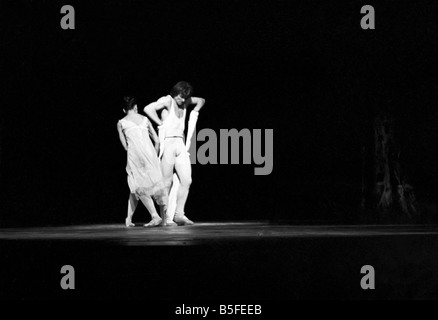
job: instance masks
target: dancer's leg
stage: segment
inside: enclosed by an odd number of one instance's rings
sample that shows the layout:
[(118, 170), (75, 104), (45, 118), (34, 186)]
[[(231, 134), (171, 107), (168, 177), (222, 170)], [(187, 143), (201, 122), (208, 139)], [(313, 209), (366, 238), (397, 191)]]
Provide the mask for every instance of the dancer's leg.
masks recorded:
[(167, 206), (161, 205), (159, 207), (160, 213), (161, 214), (159, 214), (162, 219), (165, 220), (166, 213), (167, 209)]
[[(164, 191), (166, 195), (166, 203), (168, 200), (168, 198), (172, 184), (173, 179), (174, 163), (175, 163), (174, 152), (170, 149), (171, 145), (169, 147), (165, 147), (164, 153), (161, 162), (161, 168), (163, 176), (164, 187)], [(167, 214), (167, 210), (168, 206), (167, 205), (160, 210), (160, 211), (164, 226), (169, 225), (175, 225), (175, 223), (168, 218)]]
[(138, 202), (138, 201), (135, 195), (131, 193), (128, 200), (128, 210), (127, 217), (125, 220), (125, 225), (128, 227), (132, 227), (136, 225), (133, 223), (132, 222), (132, 218), (137, 206)]
[(169, 202), (168, 198), (169, 198), (164, 189), (163, 194), (158, 195), (156, 199), (158, 206), (159, 204), (160, 216), (165, 223), (166, 219), (166, 217), (168, 209), (168, 202)]
[(174, 215), (175, 215), (176, 207), (177, 194), (179, 187), (180, 184), (178, 176), (174, 173), (173, 175), (172, 184), (168, 198), (167, 219), (173, 221)]
[(190, 159), (187, 153), (185, 152), (177, 156), (175, 162), (175, 169), (177, 174), (180, 181), (180, 185), (178, 190), (177, 197), (176, 210), (174, 220), (177, 224), (187, 225), (194, 223), (185, 216), (184, 208), (188, 197), (189, 191), (190, 186), (192, 182), (191, 173), (191, 166)]
[(159, 225), (162, 221), (157, 212), (153, 201), (151, 197), (146, 195), (145, 195), (140, 198), (140, 199), (147, 209), (151, 216), (151, 221), (148, 223), (143, 226), (145, 227), (151, 227)]

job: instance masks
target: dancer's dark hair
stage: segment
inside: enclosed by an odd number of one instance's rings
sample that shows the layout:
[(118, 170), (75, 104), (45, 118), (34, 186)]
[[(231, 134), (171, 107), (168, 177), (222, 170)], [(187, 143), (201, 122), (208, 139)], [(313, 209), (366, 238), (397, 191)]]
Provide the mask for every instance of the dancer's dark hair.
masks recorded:
[(173, 98), (179, 95), (181, 95), (182, 98), (187, 99), (191, 97), (193, 93), (193, 88), (191, 84), (187, 82), (183, 81), (181, 81), (174, 85), (170, 92), (170, 94)]
[(125, 96), (123, 99), (123, 109), (125, 112), (125, 113), (134, 108), (136, 104), (137, 103), (135, 98), (130, 96)]

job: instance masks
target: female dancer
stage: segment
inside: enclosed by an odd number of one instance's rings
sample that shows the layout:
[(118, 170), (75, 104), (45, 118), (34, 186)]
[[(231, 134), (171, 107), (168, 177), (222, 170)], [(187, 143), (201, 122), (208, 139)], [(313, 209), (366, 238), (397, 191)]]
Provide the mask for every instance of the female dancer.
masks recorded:
[[(162, 214), (167, 208), (168, 196), (163, 182), (163, 178), (160, 166), (160, 162), (157, 155), (159, 148), (159, 140), (157, 134), (150, 123), (147, 118), (139, 114), (135, 98), (129, 97), (124, 97), (124, 111), (126, 115), (124, 118), (118, 121), (117, 126), (121, 143), (127, 152), (127, 164), (126, 169), (128, 176), (128, 185), (131, 193), (128, 202), (128, 213), (125, 222), (127, 227), (135, 226), (132, 222), (132, 217), (136, 208), (139, 198), (151, 214), (151, 221), (143, 226), (150, 227), (158, 226), (162, 221), (157, 212), (152, 198), (154, 198), (160, 207)], [(150, 138), (155, 142), (155, 147)]]

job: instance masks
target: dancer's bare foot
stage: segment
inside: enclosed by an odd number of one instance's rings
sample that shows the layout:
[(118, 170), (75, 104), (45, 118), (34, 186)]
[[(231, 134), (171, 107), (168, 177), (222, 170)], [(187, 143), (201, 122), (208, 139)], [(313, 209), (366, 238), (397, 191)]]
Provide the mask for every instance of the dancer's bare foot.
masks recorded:
[(134, 222), (133, 224), (130, 218), (126, 218), (125, 221), (126, 228), (127, 227), (133, 227), (135, 226)]
[(149, 223), (145, 224), (144, 223), (144, 227), (154, 227), (160, 225), (162, 222), (162, 218), (161, 218), (157, 215), (158, 216), (154, 216)]
[(175, 214), (174, 219), (173, 221), (178, 225), (193, 225), (194, 223), (194, 222), (190, 220), (183, 214)]

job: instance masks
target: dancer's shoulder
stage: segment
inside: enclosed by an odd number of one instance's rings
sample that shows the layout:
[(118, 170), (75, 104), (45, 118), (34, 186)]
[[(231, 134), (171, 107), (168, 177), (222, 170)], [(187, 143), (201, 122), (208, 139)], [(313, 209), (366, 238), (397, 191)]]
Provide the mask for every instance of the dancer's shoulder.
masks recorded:
[(157, 110), (165, 108), (168, 109), (171, 107), (172, 103), (172, 97), (169, 95), (165, 96), (163, 96), (158, 99), (156, 103), (156, 107), (155, 107)]
[(170, 103), (172, 101), (172, 97), (169, 95), (165, 95), (167, 96), (163, 96), (158, 99), (157, 102), (162, 103)]

